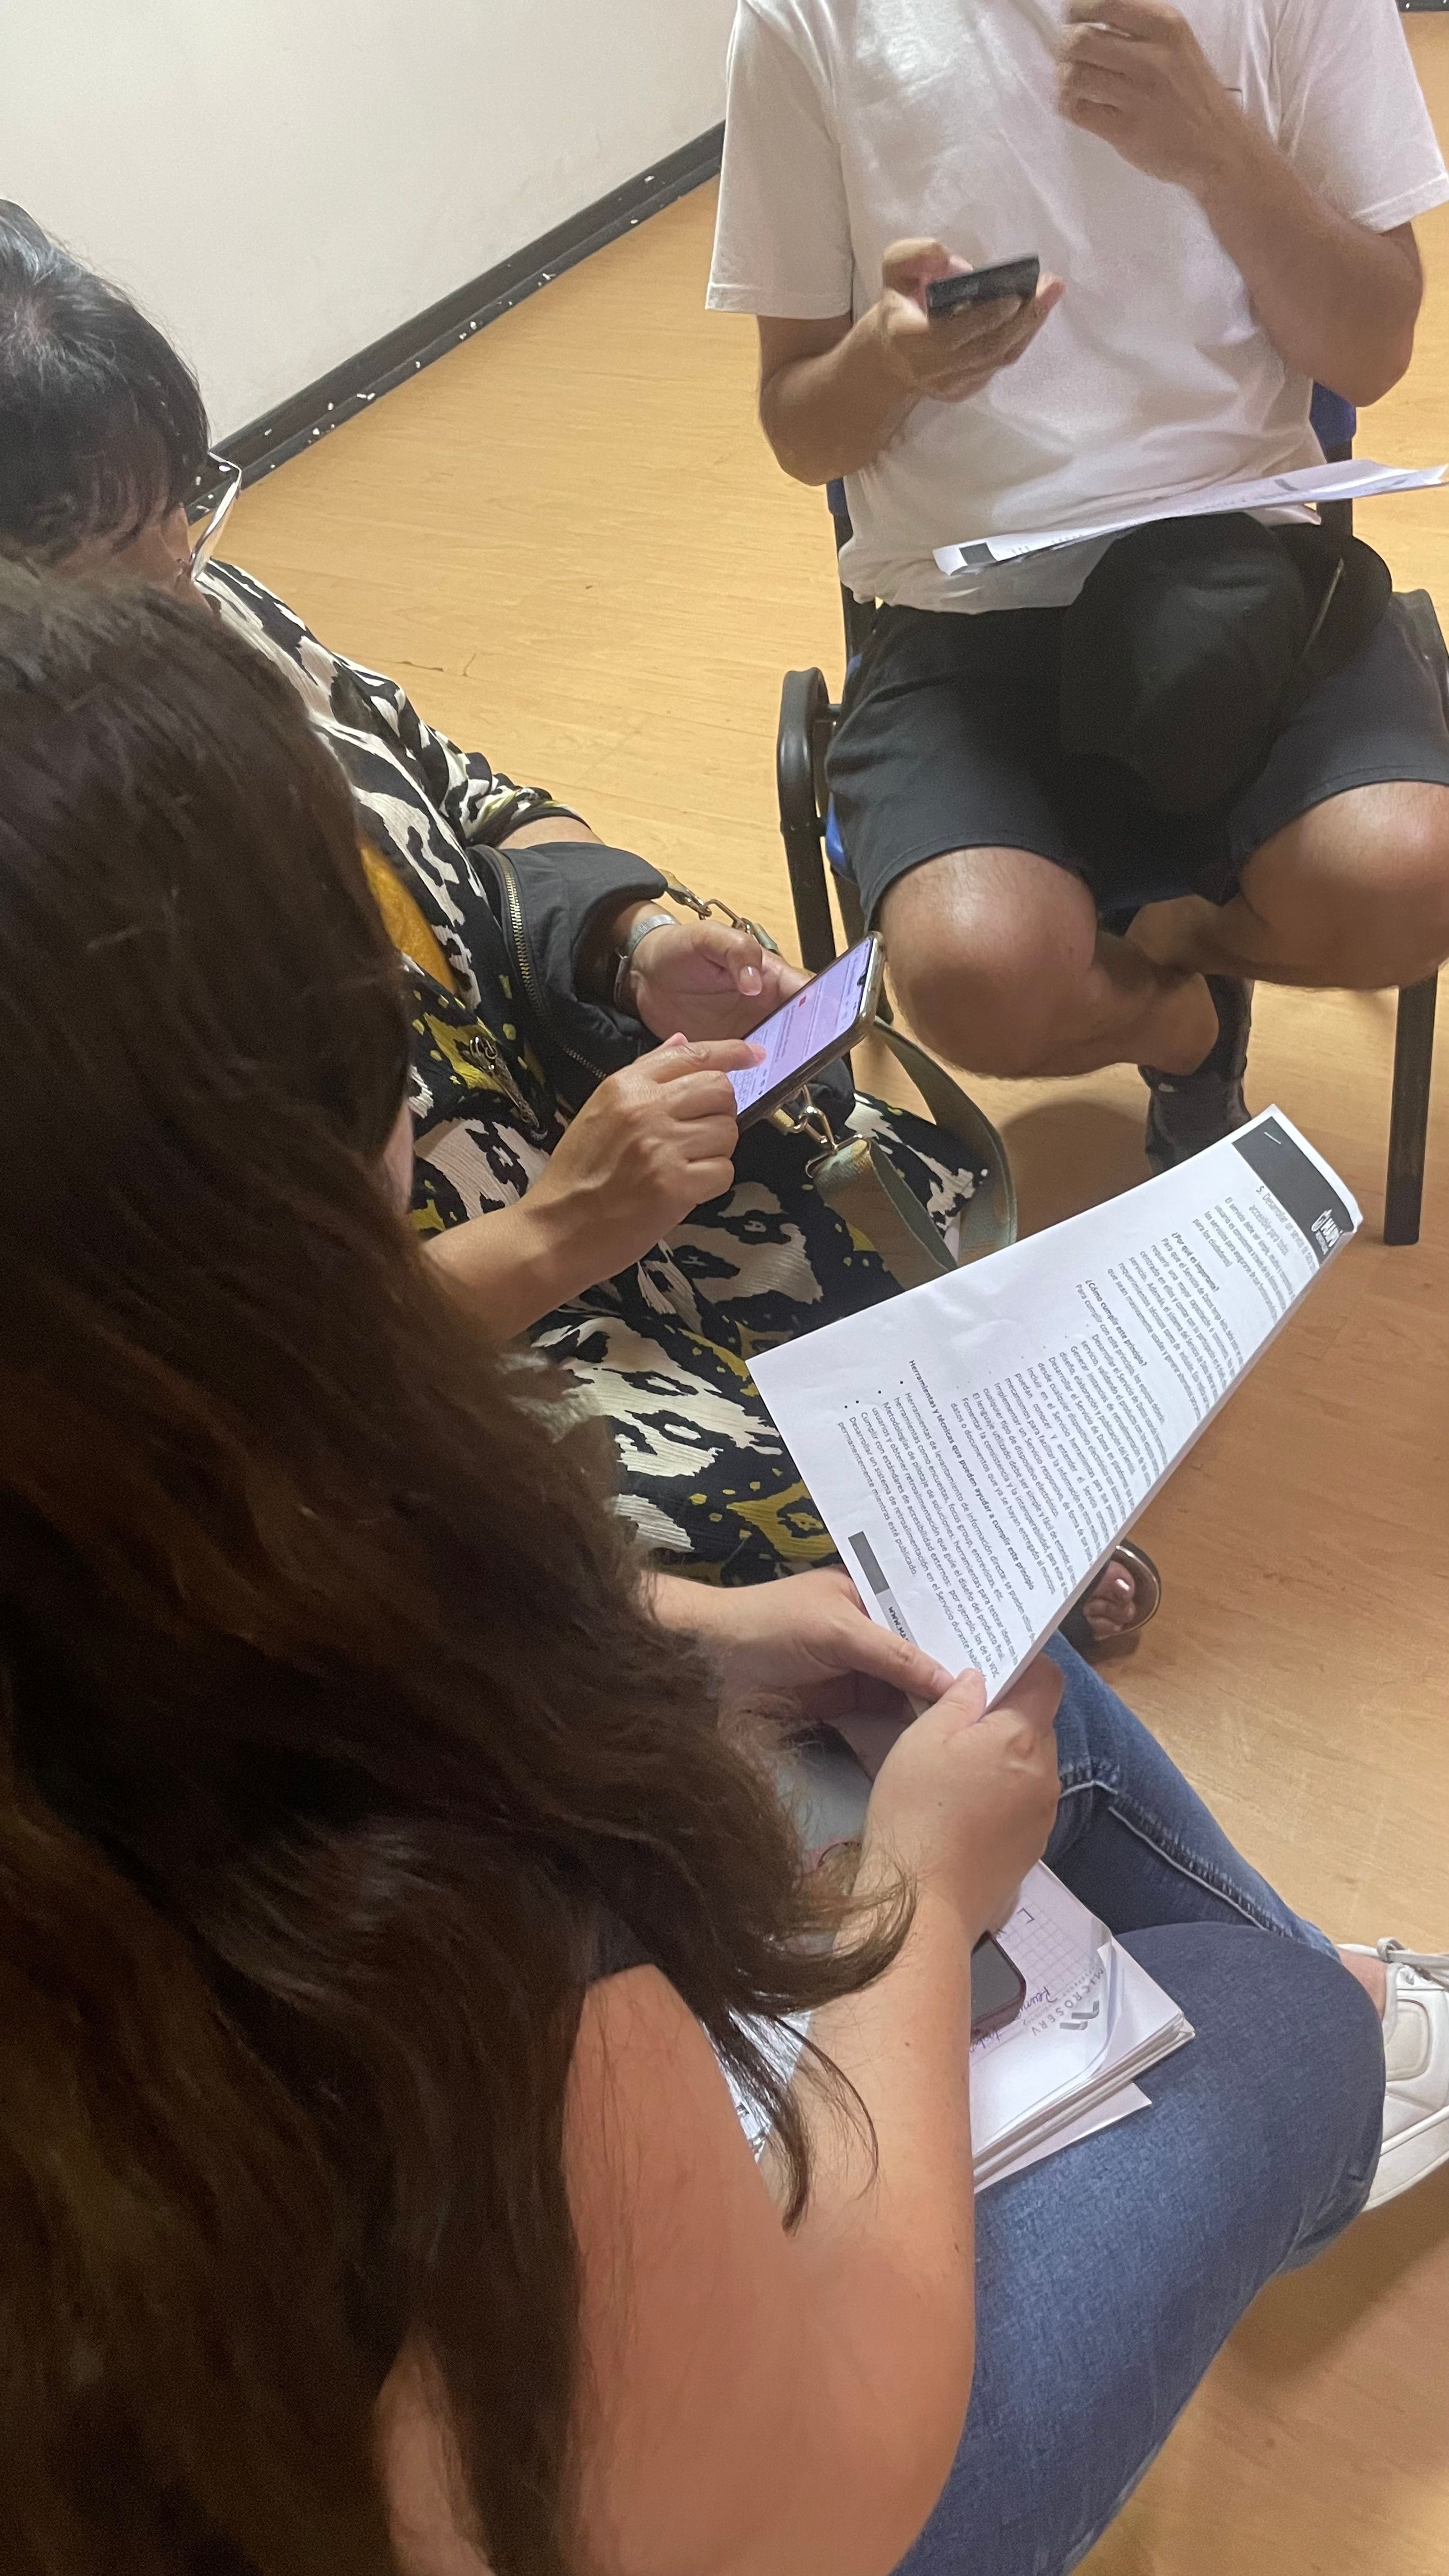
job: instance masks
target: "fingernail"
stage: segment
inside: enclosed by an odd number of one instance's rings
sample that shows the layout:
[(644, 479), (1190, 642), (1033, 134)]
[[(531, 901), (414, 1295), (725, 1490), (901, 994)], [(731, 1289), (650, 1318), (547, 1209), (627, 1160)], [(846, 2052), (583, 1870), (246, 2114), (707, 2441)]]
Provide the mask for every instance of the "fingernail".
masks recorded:
[(746, 967), (741, 970), (738, 989), (747, 994), (759, 994), (762, 990), (762, 978), (757, 969)]

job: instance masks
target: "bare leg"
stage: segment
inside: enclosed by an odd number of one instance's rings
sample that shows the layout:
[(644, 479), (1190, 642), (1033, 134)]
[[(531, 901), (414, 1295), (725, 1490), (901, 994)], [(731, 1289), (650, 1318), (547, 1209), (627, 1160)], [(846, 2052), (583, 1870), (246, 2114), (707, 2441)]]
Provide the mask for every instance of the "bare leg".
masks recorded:
[(1013, 1077), (1080, 1074), (1120, 1062), (1148, 1063), (1183, 1074), (1199, 1066), (1217, 1037), (1217, 1014), (1199, 974), (1155, 961), (1130, 941), (1100, 933), (1093, 896), (1079, 878), (1031, 851), (988, 848), (952, 852), (925, 862), (897, 881), (884, 898), (881, 921), (894, 981), (912, 1025), (925, 1042), (973, 1072)]
[(1314, 807), (1262, 846), (1246, 865), (1238, 894), (1221, 908), (1193, 896), (1144, 908), (1129, 933), (1130, 941), (1161, 966), (1302, 986), (1373, 990), (1419, 982), (1449, 957), (1449, 788), (1405, 782), (1352, 790)]

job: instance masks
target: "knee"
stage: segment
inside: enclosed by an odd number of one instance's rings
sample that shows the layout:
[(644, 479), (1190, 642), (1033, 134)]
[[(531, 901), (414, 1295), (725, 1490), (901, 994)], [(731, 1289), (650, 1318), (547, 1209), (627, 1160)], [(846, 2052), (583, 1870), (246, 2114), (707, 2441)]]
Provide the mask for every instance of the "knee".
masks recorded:
[[(1323, 2132), (1323, 2161), (1317, 2176), (1317, 2201), (1306, 2200), (1304, 2225), (1290, 2262), (1292, 2269), (1311, 2260), (1361, 2210), (1375, 2174), (1382, 2143), (1385, 2088), (1383, 2026), (1375, 2005), (1338, 1959), (1292, 1944), (1287, 1986), (1300, 2015), (1300, 2035), (1309, 2063), (1300, 2106), (1306, 2116), (1312, 2103)], [(1304, 2130), (1294, 2121), (1290, 2129), (1301, 2138)]]
[(963, 925), (937, 917), (893, 921), (888, 901), (883, 924), (893, 983), (912, 1030), (926, 1046), (974, 1074), (1018, 1079), (1040, 1072), (1051, 1060), (1053, 1043), (1078, 1014), (1080, 988), (1088, 959), (1062, 953), (1061, 943), (1037, 941), (1023, 925), (977, 918)]
[(1336, 1955), (1303, 1942), (1267, 1934), (1254, 1944), (1256, 2043), (1263, 2048), (1264, 2081), (1270, 2065), (1276, 2069), (1287, 2132), (1304, 2138), (1310, 2110), (1316, 2117), (1322, 2154), (1321, 2182), (1326, 2204), (1343, 2200), (1355, 2209), (1372, 2176), (1380, 2148), (1384, 2094), (1383, 2024), (1373, 2002)]
[(1298, 912), (1309, 955), (1302, 961), (1319, 980), (1361, 990), (1408, 986), (1434, 974), (1449, 956), (1449, 789), (1424, 785), (1366, 792), (1373, 800), (1367, 816), (1354, 818), (1347, 831), (1331, 807), (1321, 810), (1322, 866), (1303, 887)]
[(1235, 2152), (1250, 2160), (1250, 2171), (1222, 2177), (1234, 2199), (1245, 2188), (1262, 2196), (1260, 2214), (1274, 2237), (1270, 2270), (1310, 2261), (1362, 2208), (1381, 2146), (1384, 2095), (1382, 2023), (1369, 1997), (1331, 1952), (1273, 1933), (1188, 1923), (1125, 1936), (1126, 1944), (1184, 2010), (1197, 2035), (1194, 2049), (1183, 2056), (1181, 2082), (1203, 2102), (1234, 2105)]
[(895, 980), (911, 1027), (927, 1047), (973, 1074), (1006, 1078), (1027, 1078), (1042, 1068), (1054, 1015), (1043, 1010), (1043, 993), (1028, 975), (1005, 972), (978, 959), (968, 962), (942, 959), (908, 972), (896, 971)]
[(1388, 969), (1382, 981), (1397, 986), (1412, 985), (1437, 972), (1449, 956), (1449, 790), (1429, 790), (1411, 809), (1384, 860), (1383, 937)]

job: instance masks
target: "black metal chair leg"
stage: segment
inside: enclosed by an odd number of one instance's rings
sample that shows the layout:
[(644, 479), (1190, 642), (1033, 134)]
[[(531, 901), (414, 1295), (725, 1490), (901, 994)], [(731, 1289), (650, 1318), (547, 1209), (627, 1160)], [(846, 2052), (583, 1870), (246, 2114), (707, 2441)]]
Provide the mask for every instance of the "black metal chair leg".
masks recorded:
[(1390, 1245), (1409, 1245), (1419, 1240), (1431, 1085), (1437, 992), (1437, 976), (1399, 992), (1383, 1239)]
[(859, 892), (853, 879), (837, 875), (836, 889), (847, 946), (856, 946), (865, 936), (865, 925)]
[(816, 745), (821, 721), (828, 718), (831, 699), (823, 675), (818, 669), (785, 675), (777, 749), (777, 784), (780, 816), (802, 962), (810, 972), (820, 972), (837, 954), (822, 844), (823, 832), (816, 789)]

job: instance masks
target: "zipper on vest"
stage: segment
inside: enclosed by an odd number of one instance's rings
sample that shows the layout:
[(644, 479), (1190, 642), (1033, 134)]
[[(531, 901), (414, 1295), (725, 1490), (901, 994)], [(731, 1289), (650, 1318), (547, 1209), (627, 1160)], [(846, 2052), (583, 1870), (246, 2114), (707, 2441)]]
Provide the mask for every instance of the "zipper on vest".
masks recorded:
[(487, 853), (498, 869), (508, 910), (512, 948), (521, 977), (536, 1015), (555, 1047), (597, 1082), (608, 1069), (580, 1052), (559, 1035), (551, 1019), (546, 994), (534, 964), (527, 938), (515, 868), (504, 852), (490, 845)]

